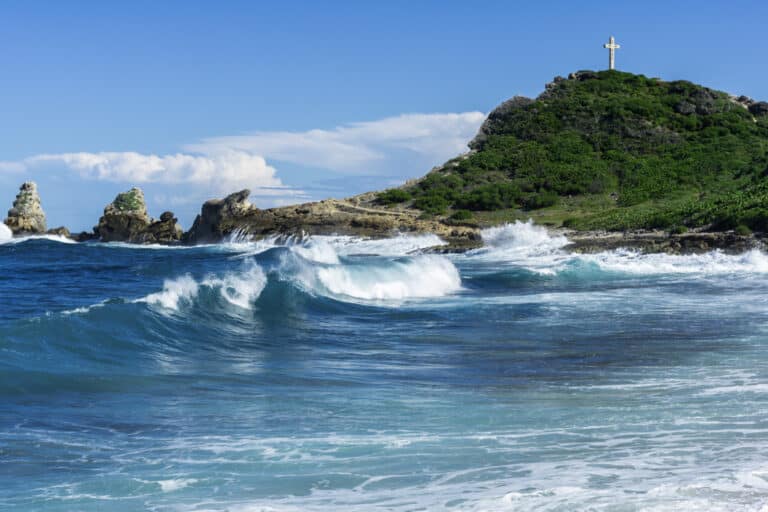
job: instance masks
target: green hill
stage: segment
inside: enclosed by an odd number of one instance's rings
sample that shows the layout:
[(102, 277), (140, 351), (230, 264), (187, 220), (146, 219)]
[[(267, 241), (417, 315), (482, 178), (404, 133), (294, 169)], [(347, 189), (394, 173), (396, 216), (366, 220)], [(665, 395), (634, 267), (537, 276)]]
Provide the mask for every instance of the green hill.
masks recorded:
[(532, 217), (543, 223), (583, 229), (635, 229), (705, 227), (717, 230), (735, 228), (768, 231), (768, 103), (739, 98), (685, 81), (666, 81), (618, 71), (591, 72), (582, 70), (566, 79), (557, 77), (536, 100), (517, 96), (494, 109), (470, 145), (471, 151), (444, 164), (416, 182), (378, 194), (376, 202), (396, 208), (417, 208), (426, 216), (447, 217), (460, 221), (496, 222), (516, 218)]

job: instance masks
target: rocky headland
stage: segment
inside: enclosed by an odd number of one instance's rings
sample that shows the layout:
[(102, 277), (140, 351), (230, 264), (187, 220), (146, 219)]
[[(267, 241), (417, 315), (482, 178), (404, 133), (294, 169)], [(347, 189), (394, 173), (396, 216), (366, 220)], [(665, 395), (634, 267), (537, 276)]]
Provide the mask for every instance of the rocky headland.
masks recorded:
[[(142, 191), (136, 188), (120, 194), (105, 209), (94, 231), (71, 236), (65, 227), (50, 231), (81, 241), (93, 240), (149, 244), (189, 244), (214, 243), (234, 237), (257, 239), (274, 235), (347, 235), (382, 238), (398, 233), (434, 233), (449, 243), (438, 251), (460, 251), (481, 246), (481, 228), (526, 218), (569, 237), (571, 251), (592, 252), (623, 247), (649, 252), (691, 253), (719, 249), (735, 253), (762, 246), (768, 226), (768, 104), (682, 81), (666, 82), (659, 79), (615, 71), (582, 71), (554, 79), (537, 98), (513, 97), (492, 111), (469, 146), (469, 151), (396, 189), (263, 210), (250, 203), (248, 189), (205, 202), (188, 232), (184, 233), (173, 213), (166, 211), (157, 219), (150, 218)], [(46, 233), (46, 221), (35, 183), (24, 183), (5, 221), (15, 235)]]

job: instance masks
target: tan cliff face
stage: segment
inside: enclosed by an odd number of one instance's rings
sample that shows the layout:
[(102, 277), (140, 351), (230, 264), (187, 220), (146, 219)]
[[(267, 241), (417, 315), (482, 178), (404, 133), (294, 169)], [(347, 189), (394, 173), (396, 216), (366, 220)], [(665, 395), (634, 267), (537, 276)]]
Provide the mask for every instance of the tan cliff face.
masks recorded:
[(4, 222), (11, 230), (15, 235), (22, 234), (38, 234), (46, 232), (46, 217), (41, 205), (40, 198), (38, 193), (37, 186), (34, 182), (26, 182), (21, 186), (12, 208), (8, 211), (8, 215)]

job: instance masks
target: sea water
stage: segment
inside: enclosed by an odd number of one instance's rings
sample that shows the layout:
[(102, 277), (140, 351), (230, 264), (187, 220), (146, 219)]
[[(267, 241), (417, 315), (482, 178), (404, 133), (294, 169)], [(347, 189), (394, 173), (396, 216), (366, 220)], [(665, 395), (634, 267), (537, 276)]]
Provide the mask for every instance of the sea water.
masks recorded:
[(562, 249), (568, 242), (526, 222), (485, 230), (484, 248), (460, 255), (426, 254), (422, 249), (442, 243), (435, 236), (400, 236), (383, 242), (336, 236), (232, 243), (189, 248), (69, 243), (59, 237), (0, 238), (0, 510), (175, 511), (657, 510), (768, 511), (768, 257), (758, 250), (735, 256), (714, 252), (695, 256), (645, 255), (623, 250), (577, 256)]

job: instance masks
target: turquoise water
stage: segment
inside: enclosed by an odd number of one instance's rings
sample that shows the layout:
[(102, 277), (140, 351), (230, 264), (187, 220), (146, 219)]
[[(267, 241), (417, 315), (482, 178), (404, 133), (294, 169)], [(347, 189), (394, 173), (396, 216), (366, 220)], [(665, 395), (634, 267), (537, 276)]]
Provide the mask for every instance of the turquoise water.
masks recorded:
[(566, 242), (526, 223), (484, 231), (485, 249), (452, 256), (421, 254), (418, 249), (436, 244), (436, 237), (398, 237), (381, 242), (335, 237), (253, 243), (243, 241), (185, 249), (66, 243), (54, 237), (0, 243), (0, 507), (6, 510), (109, 511), (520, 510), (768, 510), (768, 257), (757, 251), (736, 256), (713, 253), (696, 256), (640, 255), (625, 250), (577, 257), (561, 249)]

